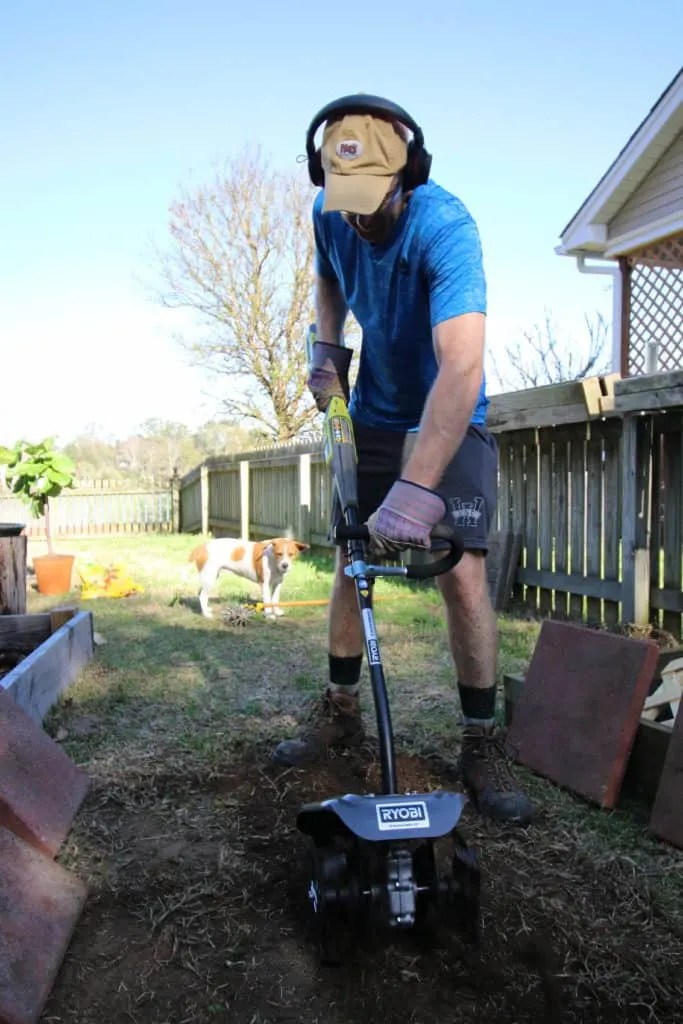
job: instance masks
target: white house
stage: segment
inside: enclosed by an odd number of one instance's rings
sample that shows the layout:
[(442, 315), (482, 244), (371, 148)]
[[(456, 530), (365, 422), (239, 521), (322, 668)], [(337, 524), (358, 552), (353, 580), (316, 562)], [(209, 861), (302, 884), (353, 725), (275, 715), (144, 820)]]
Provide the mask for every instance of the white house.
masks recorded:
[(613, 275), (613, 370), (624, 376), (683, 368), (683, 68), (674, 78), (562, 232), (561, 243), (555, 250), (558, 254), (575, 258), (580, 272)]

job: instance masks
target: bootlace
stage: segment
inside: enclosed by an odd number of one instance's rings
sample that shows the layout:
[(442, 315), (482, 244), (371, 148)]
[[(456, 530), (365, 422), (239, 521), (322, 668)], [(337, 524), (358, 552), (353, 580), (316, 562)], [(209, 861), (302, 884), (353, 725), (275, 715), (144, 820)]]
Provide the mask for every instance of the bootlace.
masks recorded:
[(496, 785), (502, 788), (514, 788), (514, 779), (511, 769), (511, 763), (512, 759), (506, 747), (506, 735), (497, 729), (491, 733), (484, 733), (471, 739), (471, 749), (474, 756), (485, 761), (492, 781)]

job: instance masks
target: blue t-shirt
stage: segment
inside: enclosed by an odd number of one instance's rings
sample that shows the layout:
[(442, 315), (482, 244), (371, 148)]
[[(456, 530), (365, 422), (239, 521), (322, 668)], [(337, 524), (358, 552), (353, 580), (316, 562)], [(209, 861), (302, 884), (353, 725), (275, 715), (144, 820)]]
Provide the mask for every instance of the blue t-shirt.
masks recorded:
[[(432, 328), (444, 320), (471, 312), (486, 313), (486, 284), (480, 240), (476, 224), (461, 200), (431, 181), (415, 190), (389, 241), (380, 247), (362, 240), (338, 212), (322, 213), (323, 193), (319, 193), (313, 204), (313, 226), (316, 245), (316, 270), (321, 276), (337, 280), (346, 301), (362, 329), (362, 345), (357, 379), (349, 406), (352, 416), (365, 425), (397, 430), (416, 430), (438, 369), (433, 347)], [(488, 405), (484, 378), (471, 423), (485, 424)]]

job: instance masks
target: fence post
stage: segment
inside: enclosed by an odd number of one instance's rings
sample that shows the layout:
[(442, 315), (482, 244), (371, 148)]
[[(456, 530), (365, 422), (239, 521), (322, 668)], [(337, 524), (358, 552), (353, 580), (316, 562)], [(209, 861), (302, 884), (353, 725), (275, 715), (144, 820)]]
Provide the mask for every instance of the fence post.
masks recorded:
[(176, 467), (170, 481), (171, 503), (171, 532), (182, 533), (182, 514), (180, 484), (180, 477)]
[(297, 538), (305, 543), (310, 543), (310, 517), (311, 495), (311, 453), (304, 453), (299, 456), (298, 474), (299, 482), (299, 498), (298, 509)]
[(240, 538), (247, 540), (250, 538), (250, 465), (249, 460), (241, 460), (240, 463)]
[(201, 529), (202, 535), (207, 535), (209, 531), (209, 470), (205, 463), (200, 466), (200, 494), (201, 516)]
[(622, 618), (623, 623), (648, 624), (650, 616), (650, 544), (651, 522), (651, 418), (636, 413), (623, 415), (622, 450), (622, 474), (623, 486), (622, 519)]

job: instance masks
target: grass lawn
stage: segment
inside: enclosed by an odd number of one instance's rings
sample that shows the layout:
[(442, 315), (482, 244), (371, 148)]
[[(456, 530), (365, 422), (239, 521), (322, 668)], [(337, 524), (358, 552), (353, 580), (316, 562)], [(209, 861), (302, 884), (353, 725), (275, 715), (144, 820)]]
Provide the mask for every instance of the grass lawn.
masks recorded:
[[(102, 641), (92, 662), (50, 715), (44, 726), (91, 775), (91, 790), (59, 859), (90, 884), (91, 896), (42, 1019), (73, 1024), (197, 1024), (217, 1020), (262, 1024), (273, 1022), (484, 1022), (683, 1021), (683, 855), (649, 837), (644, 816), (631, 808), (604, 813), (520, 769), (517, 773), (545, 808), (538, 823), (526, 830), (484, 824), (468, 806), (464, 817), (468, 834), (482, 857), (484, 942), (478, 959), (453, 935), (428, 950), (411, 937), (369, 948), (358, 961), (336, 970), (318, 968), (307, 928), (306, 841), (295, 829), (295, 813), (304, 801), (378, 786), (378, 766), (372, 753), (330, 760), (314, 771), (284, 771), (269, 764), (270, 749), (281, 737), (296, 733), (298, 715), (319, 693), (326, 674), (326, 607), (292, 608), (276, 623), (252, 613), (244, 625), (225, 625), (220, 609), (259, 595), (256, 588), (227, 574), (220, 578), (211, 622), (198, 615), (195, 568), (186, 562), (194, 537), (142, 535), (128, 538), (62, 539), (56, 546), (84, 560), (124, 561), (145, 592), (132, 598), (78, 602), (91, 610)], [(459, 710), (438, 596), (431, 587), (380, 580), (376, 616), (400, 752), (399, 769), (405, 789), (455, 785), (427, 750), (457, 755)], [(539, 624), (500, 616), (500, 673), (524, 671), (534, 646)], [(331, 578), (329, 557), (303, 557), (284, 586), (283, 600), (327, 598)], [(66, 602), (30, 593), (29, 612)], [(369, 734), (375, 733), (368, 685), (364, 703)], [(30, 556), (44, 549), (31, 541)]]

